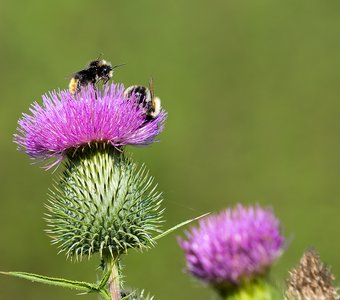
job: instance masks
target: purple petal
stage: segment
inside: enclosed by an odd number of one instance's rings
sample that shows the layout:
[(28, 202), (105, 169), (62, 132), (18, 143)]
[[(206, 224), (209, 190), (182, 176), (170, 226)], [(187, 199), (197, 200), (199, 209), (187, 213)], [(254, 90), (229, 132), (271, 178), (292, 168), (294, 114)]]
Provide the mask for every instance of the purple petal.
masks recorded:
[(56, 162), (61, 161), (67, 150), (94, 142), (105, 142), (117, 147), (128, 145), (146, 145), (152, 143), (157, 135), (162, 131), (166, 117), (166, 113), (163, 109), (156, 118), (150, 121), (146, 121), (145, 114), (135, 101), (128, 100), (123, 97), (124, 86), (120, 84), (111, 84), (102, 91), (97, 91), (90, 85), (74, 95), (65, 90), (59, 91), (53, 91), (42, 96), (43, 102), (41, 106), (35, 102), (30, 109), (31, 114), (24, 114), (19, 121), (18, 133), (14, 137), (14, 141), (19, 145), (19, 149), (38, 161), (45, 160), (51, 158)]

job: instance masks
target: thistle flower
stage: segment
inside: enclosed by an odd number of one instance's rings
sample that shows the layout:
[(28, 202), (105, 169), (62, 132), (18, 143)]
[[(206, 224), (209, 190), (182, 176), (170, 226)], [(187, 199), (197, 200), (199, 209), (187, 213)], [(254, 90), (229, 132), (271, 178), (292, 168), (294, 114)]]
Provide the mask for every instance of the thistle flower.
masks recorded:
[(155, 137), (162, 131), (166, 114), (163, 110), (154, 120), (146, 122), (143, 110), (136, 101), (127, 101), (123, 96), (124, 86), (120, 84), (111, 84), (102, 91), (98, 91), (91, 85), (82, 89), (78, 94), (74, 95), (65, 90), (61, 91), (54, 91), (44, 95), (42, 106), (35, 102), (30, 109), (32, 115), (24, 114), (18, 123), (18, 130), (20, 134), (16, 134), (14, 138), (20, 149), (37, 161), (43, 161), (50, 158), (56, 163), (60, 162), (69, 151), (92, 143), (104, 142), (116, 147), (128, 145), (144, 145), (152, 143)]
[(307, 250), (303, 255), (298, 266), (290, 272), (290, 275), (287, 281), (286, 299), (293, 300), (301, 300), (305, 299), (316, 300), (338, 300), (340, 298), (337, 292), (338, 289), (334, 287), (333, 283), (335, 279), (334, 275), (330, 271), (321, 261), (319, 256), (315, 250)]
[(179, 239), (179, 244), (186, 253), (187, 269), (194, 276), (214, 287), (222, 294), (236, 287), (261, 277), (265, 276), (272, 263), (280, 256), (283, 250), (284, 239), (280, 232), (279, 221), (274, 215), (271, 210), (265, 209), (259, 206), (251, 207), (245, 207), (238, 205), (232, 209), (227, 209), (219, 214), (207, 217), (199, 221), (199, 226), (186, 233), (187, 240)]
[[(58, 176), (54, 186), (50, 191), (47, 217), (48, 231), (54, 244), (69, 257), (80, 260), (84, 257), (99, 253), (104, 275), (97, 285), (68, 281), (69, 286), (97, 292), (107, 300), (109, 295), (114, 300), (121, 299), (120, 264), (120, 256), (130, 248), (141, 249), (155, 245), (154, 232), (161, 232), (159, 228), (162, 221), (163, 211), (160, 207), (162, 201), (161, 196), (144, 166), (139, 167), (125, 156), (122, 148), (126, 145), (146, 145), (152, 143), (157, 135), (162, 131), (166, 115), (165, 110), (150, 117), (140, 102), (140, 96), (134, 92), (128, 97), (124, 97), (124, 86), (111, 84), (98, 91), (91, 85), (83, 88), (74, 95), (67, 91), (55, 91), (43, 96), (43, 106), (34, 103), (31, 109), (32, 115), (25, 114), (19, 121), (18, 133), (14, 138), (20, 149), (37, 161), (53, 160), (48, 168), (60, 162), (65, 157), (64, 171)], [(24, 273), (25, 279), (36, 279), (49, 284), (55, 284), (59, 279)], [(153, 299), (141, 293), (130, 295), (129, 299)], [(19, 271), (16, 276), (23, 276)]]

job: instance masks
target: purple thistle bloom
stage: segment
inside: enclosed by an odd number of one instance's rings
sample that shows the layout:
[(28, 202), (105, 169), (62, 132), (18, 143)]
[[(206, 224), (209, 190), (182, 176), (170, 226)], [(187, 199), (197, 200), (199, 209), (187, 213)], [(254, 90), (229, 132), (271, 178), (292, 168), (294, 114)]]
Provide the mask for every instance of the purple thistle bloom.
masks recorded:
[(14, 135), (14, 140), (19, 146), (19, 150), (22, 150), (34, 159), (41, 161), (51, 158), (55, 160), (53, 165), (61, 161), (68, 150), (77, 148), (83, 145), (101, 142), (110, 144), (116, 147), (128, 145), (146, 145), (152, 143), (155, 137), (162, 131), (166, 115), (164, 110), (154, 119), (147, 121), (143, 108), (139, 107), (137, 101), (132, 97), (127, 100), (123, 97), (124, 86), (120, 84), (111, 84), (102, 91), (97, 91), (90, 85), (74, 95), (65, 90), (61, 91), (54, 91), (44, 95), (42, 107), (36, 101), (30, 109), (32, 115), (24, 114), (19, 121), (18, 134)]
[(283, 250), (284, 239), (280, 232), (280, 225), (278, 220), (270, 209), (264, 209), (259, 206), (251, 207), (244, 207), (238, 204), (235, 208), (226, 210), (216, 215), (209, 216), (199, 221), (199, 226), (186, 233), (187, 240), (179, 239), (179, 243), (181, 247), (186, 253), (187, 268), (190, 273), (196, 277), (216, 287), (225, 287), (238, 285), (251, 280), (258, 276), (265, 275), (270, 266), (281, 254)]

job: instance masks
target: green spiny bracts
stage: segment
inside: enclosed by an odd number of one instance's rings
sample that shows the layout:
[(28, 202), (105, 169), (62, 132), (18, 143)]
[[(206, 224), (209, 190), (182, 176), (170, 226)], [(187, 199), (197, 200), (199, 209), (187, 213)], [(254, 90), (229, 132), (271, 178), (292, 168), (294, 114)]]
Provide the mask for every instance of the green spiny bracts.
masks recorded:
[(239, 286), (234, 288), (234, 290), (227, 293), (220, 293), (220, 299), (231, 300), (251, 300), (255, 299), (268, 300), (283, 300), (283, 297), (277, 288), (274, 286), (264, 278), (265, 279), (257, 279), (257, 280), (244, 283)]
[(47, 220), (49, 227), (47, 231), (52, 237), (52, 243), (57, 244), (61, 252), (66, 252), (67, 257), (72, 256), (77, 260), (86, 255), (90, 256), (95, 253), (105, 256), (116, 257), (125, 252), (130, 248), (140, 249), (152, 246), (154, 242), (152, 232), (159, 232), (159, 225), (161, 221), (163, 212), (160, 208), (161, 201), (161, 194), (155, 191), (155, 187), (153, 183), (153, 178), (149, 176), (144, 166), (139, 167), (115, 148), (106, 144), (92, 144), (91, 147), (84, 148), (68, 155), (68, 160), (65, 164), (65, 170), (49, 195), (49, 200)]

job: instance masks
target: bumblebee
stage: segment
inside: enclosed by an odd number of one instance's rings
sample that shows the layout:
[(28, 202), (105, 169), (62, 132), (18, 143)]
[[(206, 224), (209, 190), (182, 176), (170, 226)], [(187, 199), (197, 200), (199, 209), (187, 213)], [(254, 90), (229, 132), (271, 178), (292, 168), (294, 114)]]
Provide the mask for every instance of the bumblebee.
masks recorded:
[(124, 97), (128, 99), (133, 95), (138, 102), (139, 106), (143, 108), (143, 110), (146, 115), (147, 120), (151, 120), (157, 117), (159, 114), (161, 110), (161, 102), (160, 98), (156, 97), (154, 91), (153, 79), (150, 79), (149, 84), (149, 88), (148, 88), (144, 86), (134, 85), (127, 88), (124, 92)]
[(117, 67), (122, 66), (120, 65), (113, 66), (105, 60), (101, 59), (97, 59), (89, 63), (86, 69), (81, 70), (75, 73), (70, 81), (69, 86), (69, 90), (72, 95), (79, 91), (81, 87), (89, 84), (93, 84), (95, 86), (98, 82), (102, 81), (104, 85), (112, 78), (113, 74), (113, 69)]

